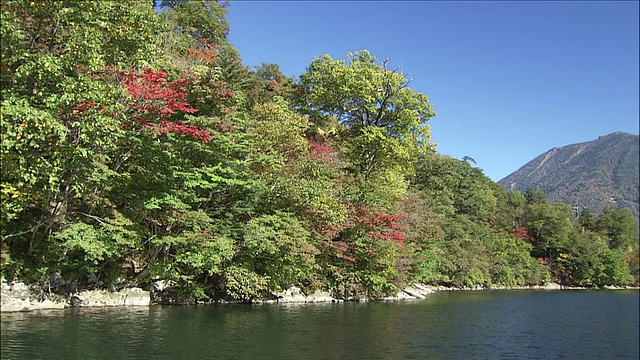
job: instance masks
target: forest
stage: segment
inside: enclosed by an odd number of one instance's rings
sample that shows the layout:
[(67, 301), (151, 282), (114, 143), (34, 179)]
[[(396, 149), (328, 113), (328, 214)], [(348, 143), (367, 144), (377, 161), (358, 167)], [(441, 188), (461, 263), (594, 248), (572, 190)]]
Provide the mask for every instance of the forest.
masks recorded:
[(471, 158), (456, 159), (438, 153), (428, 123), (437, 114), (427, 95), (412, 90), (408, 76), (366, 50), (353, 51), (341, 59), (319, 54), (297, 78), (286, 77), (275, 63), (249, 67), (228, 39), (227, 4), (214, 1), (163, 1), (164, 10), (157, 13), (151, 1), (3, 1), (1, 7), (0, 99), (1, 105), (0, 201), (1, 205), (1, 272), (4, 279), (44, 283), (55, 273), (66, 279), (117, 287), (146, 286), (157, 280), (168, 281), (182, 297), (196, 301), (223, 299), (251, 300), (294, 284), (306, 290), (330, 290), (335, 298), (381, 298), (415, 282), (456, 287), (528, 286), (555, 282), (573, 286), (637, 285), (639, 281), (638, 236), (633, 216), (624, 210), (607, 209), (600, 215), (587, 210), (576, 215), (570, 205), (550, 202), (540, 190), (507, 191), (484, 175)]

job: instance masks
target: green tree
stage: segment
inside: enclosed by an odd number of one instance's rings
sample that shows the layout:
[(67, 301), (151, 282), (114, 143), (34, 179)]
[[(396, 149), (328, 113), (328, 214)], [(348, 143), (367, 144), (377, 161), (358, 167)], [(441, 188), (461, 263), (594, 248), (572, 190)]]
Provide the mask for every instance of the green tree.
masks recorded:
[(412, 178), (411, 185), (423, 194), (430, 207), (438, 214), (451, 215), (456, 212), (455, 203), (456, 192), (460, 183), (459, 173), (457, 171), (458, 161), (447, 156), (438, 155), (435, 151), (428, 151), (418, 157), (416, 163), (415, 176)]
[(492, 181), (482, 173), (480, 169), (472, 167), (468, 161), (462, 160), (457, 167), (457, 171), (460, 179), (459, 186), (455, 194), (454, 203), (457, 213), (466, 214), (478, 220), (485, 220), (489, 214), (493, 212), (497, 201), (491, 185)]
[(580, 286), (588, 286), (599, 285), (604, 279), (597, 273), (604, 270), (603, 259), (608, 248), (606, 242), (602, 237), (595, 233), (589, 232), (583, 232), (571, 237), (559, 259), (558, 267), (562, 272), (567, 283)]
[(634, 235), (636, 230), (635, 221), (632, 215), (627, 211), (623, 209), (614, 210), (607, 207), (597, 221), (596, 226), (603, 234), (607, 236), (609, 243), (609, 247), (613, 249), (625, 249), (632, 245), (634, 239)]
[(299, 110), (310, 115), (313, 122), (317, 124), (325, 123), (327, 118), (337, 118), (344, 126), (346, 136), (342, 139), (350, 162), (355, 166), (359, 175), (368, 180), (390, 168), (398, 166), (400, 171), (407, 173), (412, 172), (412, 163), (418, 153), (426, 149), (430, 136), (426, 122), (435, 114), (427, 96), (416, 92), (408, 87), (409, 81), (404, 74), (387, 68), (387, 61), (381, 63), (369, 52), (365, 50), (348, 54), (346, 60), (334, 60), (328, 55), (319, 56), (309, 66), (307, 72), (300, 76), (300, 83), (304, 91)]
[[(105, 232), (105, 218), (115, 218), (110, 199), (104, 195), (119, 176), (118, 165), (123, 160), (122, 147), (129, 134), (123, 126), (129, 124), (120, 101), (127, 94), (113, 77), (118, 71), (151, 63), (157, 45), (155, 34), (162, 30), (162, 25), (150, 6), (140, 3), (84, 2), (60, 1), (55, 3), (10, 1), (2, 6), (2, 107), (2, 151), (0, 155), (4, 170), (0, 182), (2, 197), (2, 247), (23, 260), (26, 267), (30, 263), (41, 271), (56, 267), (66, 257), (64, 244), (70, 237), (52, 237), (57, 231), (79, 229), (86, 225), (98, 232)], [(111, 237), (96, 234), (93, 238), (100, 245)], [(77, 242), (74, 246), (90, 252), (92, 245)]]
[(491, 253), (492, 263), (490, 270), (491, 282), (494, 284), (506, 286), (522, 286), (534, 284), (541, 284), (546, 281), (545, 272), (540, 263), (530, 256), (532, 245), (512, 235), (503, 233), (489, 233), (485, 238), (485, 243)]
[(310, 232), (304, 228), (303, 224), (289, 214), (277, 212), (272, 215), (266, 215), (250, 220), (245, 229), (244, 238), (241, 252), (242, 260), (251, 270), (260, 275), (269, 278), (269, 287), (272, 291), (294, 285), (308, 284), (316, 270), (315, 256), (318, 252), (317, 248), (311, 243)]
[(529, 187), (530, 188), (527, 188), (524, 195), (527, 203), (531, 205), (534, 204), (546, 203), (548, 202), (548, 198), (546, 194), (542, 190)]
[(604, 285), (628, 285), (632, 278), (630, 274), (630, 268), (626, 256), (628, 254), (620, 249), (606, 249), (602, 258), (602, 264), (595, 276), (597, 284), (601, 286)]
[(521, 220), (522, 226), (526, 231), (533, 246), (532, 257), (546, 259), (552, 268), (560, 269), (554, 266), (560, 264), (567, 255), (568, 242), (573, 234), (573, 225), (571, 221), (572, 210), (570, 206), (565, 204), (553, 204), (544, 202), (531, 204), (526, 207)]
[(212, 44), (220, 44), (227, 41), (227, 37), (229, 33), (230, 26), (226, 18), (227, 9), (226, 8), (227, 3), (223, 3), (213, 0), (162, 0), (160, 6), (166, 9), (162, 13), (166, 20), (173, 25), (173, 31), (187, 34), (194, 39), (203, 39)]
[(278, 64), (274, 64), (262, 63), (261, 65), (256, 67), (254, 72), (251, 74), (255, 76), (255, 84), (249, 91), (248, 95), (253, 104), (260, 103), (264, 103), (272, 101), (275, 96), (279, 96), (286, 99), (293, 99), (294, 95), (297, 90), (297, 86), (293, 78), (285, 76), (281, 71)]
[(429, 201), (434, 210), (444, 215), (459, 214), (466, 214), (478, 220), (483, 220), (494, 211), (497, 200), (494, 194), (494, 187), (491, 180), (484, 175), (480, 169), (472, 167), (468, 161), (455, 159), (432, 152), (426, 152), (420, 156), (416, 162), (415, 174), (412, 178), (412, 185), (423, 193)]
[(437, 276), (437, 282), (445, 285), (461, 287), (491, 286), (491, 253), (484, 240), (486, 228), (474, 222), (466, 215), (461, 214), (453, 216), (443, 220), (441, 226), (444, 233), (427, 247), (435, 256), (435, 261)]
[(496, 183), (493, 183), (493, 191), (496, 197), (496, 207), (489, 217), (492, 227), (498, 230), (503, 230), (509, 232), (514, 232), (519, 226), (519, 221), (524, 211), (526, 200), (522, 193), (517, 190), (506, 191), (503, 187)]
[(579, 215), (577, 219), (577, 224), (581, 227), (586, 231), (598, 231), (597, 224), (598, 219), (589, 208), (585, 208)]

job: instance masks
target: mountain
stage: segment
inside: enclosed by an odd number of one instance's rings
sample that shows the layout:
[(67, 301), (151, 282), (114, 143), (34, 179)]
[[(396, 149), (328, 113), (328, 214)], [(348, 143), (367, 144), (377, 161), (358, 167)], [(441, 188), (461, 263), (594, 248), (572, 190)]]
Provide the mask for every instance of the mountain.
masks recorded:
[(616, 132), (592, 141), (554, 148), (537, 157), (513, 173), (498, 182), (507, 190), (516, 189), (524, 191), (529, 187), (540, 189), (546, 193), (551, 201), (567, 203), (577, 207), (579, 211), (588, 207), (595, 213), (601, 213), (606, 206), (628, 209), (638, 219), (639, 209), (640, 144), (638, 135), (621, 132)]

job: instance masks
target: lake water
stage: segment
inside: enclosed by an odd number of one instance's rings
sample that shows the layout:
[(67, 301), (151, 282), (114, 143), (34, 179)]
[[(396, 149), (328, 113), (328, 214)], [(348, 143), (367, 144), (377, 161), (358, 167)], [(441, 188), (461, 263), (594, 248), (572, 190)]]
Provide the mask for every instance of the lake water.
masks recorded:
[(27, 313), (2, 314), (0, 359), (354, 359), (638, 359), (640, 355), (639, 291), (522, 291), (486, 291), (440, 292), (418, 301), (322, 304), (192, 306), (173, 307), (155, 306), (148, 308), (89, 308)]

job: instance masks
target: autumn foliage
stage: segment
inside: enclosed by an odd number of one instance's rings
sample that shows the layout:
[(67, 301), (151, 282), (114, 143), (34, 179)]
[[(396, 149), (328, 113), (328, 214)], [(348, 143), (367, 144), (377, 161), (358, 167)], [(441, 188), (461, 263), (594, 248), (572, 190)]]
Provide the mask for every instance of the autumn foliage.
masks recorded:
[(521, 226), (517, 226), (519, 227), (516, 227), (512, 235), (517, 238), (525, 241), (526, 242), (531, 243), (535, 242), (535, 238), (529, 235), (526, 228)]
[(379, 249), (385, 248), (384, 244), (397, 245), (403, 248), (406, 237), (402, 232), (404, 228), (398, 222), (402, 220), (402, 216), (389, 214), (373, 209), (369, 209), (362, 206), (358, 207), (350, 205), (350, 215), (345, 224), (337, 226), (326, 226), (321, 229), (327, 239), (334, 256), (346, 265), (354, 266), (358, 265), (359, 260), (357, 254), (364, 253), (368, 256), (373, 257), (379, 256)]
[(393, 215), (372, 209), (368, 209), (360, 206), (355, 212), (353, 216), (353, 222), (363, 229), (366, 235), (376, 239), (388, 241), (395, 241), (402, 244), (406, 238), (402, 232), (403, 228), (398, 222), (403, 219), (401, 215)]
[(201, 130), (193, 125), (187, 125), (169, 119), (180, 112), (190, 114), (195, 113), (199, 110), (191, 107), (188, 102), (184, 101), (188, 94), (186, 90), (189, 81), (185, 79), (179, 79), (171, 81), (167, 81), (167, 73), (162, 71), (154, 71), (149, 68), (145, 68), (142, 73), (134, 72), (123, 73), (121, 82), (132, 99), (133, 119), (146, 127), (155, 129), (158, 134), (173, 133), (187, 135), (204, 142), (208, 142), (212, 137), (207, 130)]
[(250, 301), (292, 284), (309, 291), (327, 290), (340, 299), (378, 298), (396, 294), (405, 286), (417, 282), (458, 287), (534, 285), (552, 281), (587, 286), (638, 283), (638, 243), (632, 219), (615, 212), (572, 223), (571, 208), (531, 199), (516, 191), (507, 192), (468, 162), (437, 154), (426, 123), (435, 113), (426, 95), (410, 89), (410, 78), (365, 50), (348, 54), (345, 61), (320, 54), (298, 79), (284, 75), (277, 64), (263, 64), (251, 70), (228, 41), (225, 2), (175, 1), (159, 17), (149, 1), (57, 1), (43, 2), (3, 1), (0, 75), (2, 82), (0, 209), (0, 276), (43, 283), (54, 273), (80, 285), (92, 274), (108, 285), (149, 287), (157, 278), (172, 284), (186, 301), (209, 301), (232, 298)]

